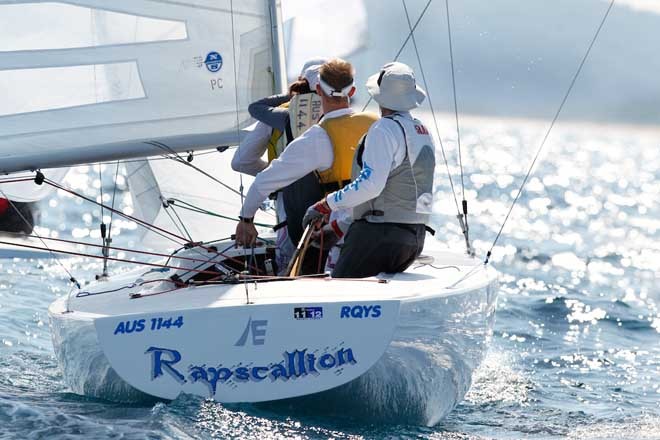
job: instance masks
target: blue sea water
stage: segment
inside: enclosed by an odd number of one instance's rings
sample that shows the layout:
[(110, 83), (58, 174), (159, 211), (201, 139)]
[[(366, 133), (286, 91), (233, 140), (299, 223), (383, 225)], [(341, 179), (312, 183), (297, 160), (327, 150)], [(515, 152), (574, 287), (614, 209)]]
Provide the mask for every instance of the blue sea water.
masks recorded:
[[(91, 280), (102, 268), (98, 260), (75, 258), (59, 260), (0, 260), (0, 439), (43, 439), (154, 439), (207, 438), (230, 439), (375, 439), (379, 438), (450, 439), (660, 439), (660, 265), (660, 133), (631, 128), (565, 126), (554, 131), (543, 155), (493, 254), (492, 264), (501, 272), (501, 287), (493, 339), (484, 363), (476, 372), (469, 394), (443, 422), (433, 427), (415, 426), (403, 418), (389, 423), (329, 416), (320, 410), (301, 414), (276, 406), (224, 405), (186, 395), (172, 402), (138, 402), (128, 405), (74, 395), (66, 387), (52, 350), (46, 308), (57, 297), (71, 288), (62, 264), (81, 281)], [(463, 148), (464, 178), (472, 235), (481, 254), (490, 246), (547, 126), (538, 122), (476, 120), (463, 120)], [(98, 243), (99, 209), (61, 192), (42, 202), (42, 233)], [(439, 153), (435, 222), (436, 238), (460, 249), (462, 242), (445, 168)], [(65, 183), (91, 196), (99, 196), (98, 168), (82, 167), (74, 169)], [(138, 229), (129, 221), (115, 221), (115, 245), (138, 246)], [(461, 188), (454, 138), (443, 138), (457, 191)], [(115, 166), (102, 166), (104, 200), (110, 201)], [(130, 213), (130, 198), (120, 174), (117, 204)], [(128, 269), (128, 264), (110, 263), (111, 273)], [(449, 122), (442, 132), (451, 133)]]

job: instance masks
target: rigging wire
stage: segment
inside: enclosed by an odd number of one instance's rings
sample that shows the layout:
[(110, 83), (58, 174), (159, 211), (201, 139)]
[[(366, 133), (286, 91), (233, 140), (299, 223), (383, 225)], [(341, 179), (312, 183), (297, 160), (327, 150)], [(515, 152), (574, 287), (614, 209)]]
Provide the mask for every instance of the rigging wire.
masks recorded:
[[(460, 131), (459, 116), (457, 100), (455, 73), (452, 38), (450, 14), (449, 7), (449, 0), (445, 0), (447, 25), (448, 39), (449, 51), (450, 59), (452, 84), (456, 126), (457, 140), (458, 154), (461, 176), (462, 198), (465, 202), (465, 193), (464, 176), (462, 160)], [(466, 216), (466, 222), (467, 220), (467, 214)]]
[[(7, 197), (6, 193), (0, 188), (0, 192), (2, 195), (9, 203), (25, 224), (29, 226), (33, 233), (41, 242), (44, 246), (46, 250), (50, 253), (52, 259), (66, 272), (69, 277), (69, 281), (75, 285), (78, 289), (82, 288), (80, 284), (70, 271), (56, 256), (54, 251), (50, 249), (44, 240), (36, 231), (33, 224), (29, 222), (16, 206), (12, 200)], [(18, 243), (0, 242), (0, 243), (23, 247), (23, 245)], [(42, 249), (38, 247), (34, 247), (32, 248)]]
[[(187, 242), (187, 239), (157, 226), (150, 224), (145, 221), (124, 213), (113, 208), (111, 211), (127, 219), (135, 222), (154, 233), (159, 235), (175, 243), (179, 246)], [(91, 203), (99, 205), (100, 203), (82, 194), (78, 193), (47, 178), (43, 181), (54, 187), (79, 197)], [(109, 206), (103, 205), (106, 209), (110, 210)]]
[(459, 210), (458, 219), (463, 232), (468, 255), (474, 256), (475, 252), (471, 244), (469, 236), (468, 209), (468, 204), (465, 195), (464, 170), (462, 158), (462, 152), (457, 95), (453, 49), (453, 43), (451, 27), (451, 17), (449, 7), (449, 0), (445, 0), (445, 4), (447, 25), (448, 45), (449, 49), (451, 72), (454, 108), (457, 139), (458, 159), (461, 179), (462, 205), (462, 215)]
[[(413, 37), (413, 33), (425, 15), (432, 1), (433, 0), (428, 0), (427, 4), (426, 4), (412, 28), (401, 46), (392, 61), (397, 61), (407, 44), (409, 40)], [(363, 105), (362, 111), (364, 112), (374, 98), (370, 96), (368, 100), (364, 106)]]
[[(185, 248), (190, 244), (185, 238), (142, 220), (119, 211), (113, 208), (113, 211), (125, 218), (133, 221), (144, 227), (152, 232), (157, 234)], [(204, 258), (208, 257), (197, 249), (198, 247), (208, 252), (212, 252), (233, 261), (240, 261), (227, 255), (226, 255), (213, 247), (209, 247), (199, 243), (194, 243), (195, 247), (189, 248)], [(64, 191), (81, 198), (87, 201), (98, 205), (99, 203), (92, 199), (63, 186), (49, 179), (44, 178), (43, 182), (47, 183), (56, 188)], [(175, 239), (183, 240), (185, 243), (180, 243)], [(111, 209), (107, 206), (105, 206), (106, 210)], [(125, 261), (115, 259), (115, 261)], [(165, 235), (167, 234), (171, 235), (172, 237)], [(103, 258), (97, 256), (95, 258)], [(108, 259), (113, 260), (113, 257)], [(32, 248), (41, 249), (37, 247)]]
[(488, 264), (492, 252), (500, 237), (514, 207), (519, 199), (540, 155), (553, 128), (578, 78), (595, 43), (614, 5), (615, 0), (611, 0), (609, 5), (577, 69), (565, 94), (558, 109), (555, 114), (550, 125), (547, 130), (538, 148), (531, 164), (499, 230), (490, 248), (487, 253), (484, 264)]
[[(107, 236), (104, 240), (104, 247), (102, 250), (104, 256), (109, 256), (110, 249), (110, 245), (112, 242), (112, 225), (114, 212), (116, 193), (117, 187), (117, 183), (119, 168), (119, 161), (117, 161), (116, 165), (113, 190), (111, 202), (110, 218), (107, 229)], [(104, 259), (103, 264), (102, 277), (107, 277), (107, 259)], [(103, 165), (99, 164), (98, 166), (100, 167)]]
[(424, 85), (428, 98), (429, 105), (434, 123), (442, 154), (455, 203), (456, 208), (460, 217), (460, 210), (453, 181), (449, 167), (445, 150), (440, 133), (439, 127), (436, 116), (430, 93), (430, 89), (427, 82), (423, 66), (414, 34), (414, 29), (412, 26), (409, 13), (406, 4), (405, 0), (402, 0), (404, 10), (410, 31), (410, 37), (412, 40), (418, 63), (420, 67), (420, 71)]

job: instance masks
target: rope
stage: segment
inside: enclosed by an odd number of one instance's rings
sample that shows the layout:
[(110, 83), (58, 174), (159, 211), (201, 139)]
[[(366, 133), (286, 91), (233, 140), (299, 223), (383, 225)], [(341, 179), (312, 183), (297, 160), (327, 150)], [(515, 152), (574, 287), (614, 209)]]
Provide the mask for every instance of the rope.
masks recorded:
[(186, 243), (187, 239), (178, 235), (134, 217), (117, 210), (109, 207), (92, 199), (63, 186), (56, 182), (46, 178), (44, 182), (49, 184), (54, 187), (62, 190), (97, 205), (102, 205), (107, 209), (127, 219), (132, 220), (151, 231), (179, 245), (184, 244), (177, 241), (177, 239)]
[[(64, 254), (92, 258), (101, 259), (106, 258), (112, 261), (123, 262), (154, 267), (178, 270), (183, 269), (180, 267), (163, 264), (138, 261), (125, 259), (114, 257), (106, 257), (97, 255), (59, 249), (51, 249), (46, 246), (47, 250), (52, 253)], [(3, 241), (0, 240), (0, 244), (3, 244), (33, 249), (43, 250), (43, 248), (36, 246), (27, 244)], [(189, 272), (194, 272), (204, 274), (212, 274), (216, 276), (217, 272), (211, 271), (185, 268)], [(77, 283), (72, 275), (72, 282)], [(71, 273), (62, 266), (69, 274)], [(76, 285), (80, 288), (79, 284)], [(60, 263), (59, 260), (55, 259)]]
[(0, 179), (0, 184), (10, 183), (14, 183), (30, 181), (34, 181), (34, 177), (26, 177), (24, 178), (6, 178)]
[(557, 121), (562, 110), (577, 80), (588, 57), (598, 37), (616, 0), (611, 1), (581, 61), (563, 98), (559, 107), (553, 118), (551, 123), (540, 145), (537, 150), (532, 162), (514, 199), (500, 228), (487, 254), (483, 264), (488, 264), (490, 257), (495, 246), (499, 239), (512, 211), (516, 204), (530, 176), (540, 154), (544, 147), (552, 129)]
[[(206, 259), (187, 257), (178, 256), (174, 254), (167, 254), (142, 250), (111, 246), (107, 246), (110, 250), (135, 253), (145, 255), (161, 257), (172, 259), (172, 258), (189, 261), (198, 262), (207, 262), (211, 260)], [(37, 238), (42, 240), (46, 240), (91, 247), (105, 247), (102, 245), (58, 238), (46, 237), (40, 237), (36, 235), (24, 234), (16, 234), (20, 237)], [(228, 257), (222, 253), (234, 246), (232, 245), (217, 254), (221, 256)], [(87, 254), (80, 253), (80, 256), (86, 256)]]
[[(180, 234), (184, 234), (188, 236), (189, 241), (192, 242), (192, 238), (185, 227), (185, 226), (178, 215), (176, 216), (179, 222), (178, 224), (177, 222), (167, 208), (169, 208), (169, 206), (167, 205), (163, 205), (163, 209), (171, 221), (174, 226), (176, 227)], [(173, 209), (174, 214), (176, 214)]]
[[(401, 46), (392, 61), (397, 61), (399, 57), (403, 51), (408, 42), (413, 36), (413, 32), (417, 27), (426, 13), (432, 1), (433, 0), (428, 0), (428, 1), (414, 25)], [(363, 107), (362, 110), (364, 112), (374, 98), (370, 96), (367, 102)]]
[[(114, 212), (123, 217), (136, 222), (137, 223), (151, 231), (181, 246), (183, 244), (172, 238), (164, 234), (168, 234), (179, 239), (184, 241), (184, 243), (190, 243), (184, 238), (151, 224), (132, 216), (123, 213), (113, 208)], [(43, 181), (57, 188), (95, 204), (99, 203), (87, 197), (61, 185), (49, 179)], [(198, 245), (198, 247), (209, 252), (212, 252), (222, 256), (230, 260), (238, 262), (238, 260), (218, 252), (215, 248)], [(199, 255), (205, 258), (207, 257), (199, 251), (195, 250)], [(110, 208), (104, 205), (106, 209), (110, 209)]]
[[(197, 206), (176, 198), (171, 198), (167, 200), (168, 204), (172, 205), (176, 205), (181, 208), (194, 212), (224, 219), (236, 222), (240, 219), (228, 216), (227, 216), (211, 211), (201, 208)], [(269, 228), (273, 228), (276, 226), (262, 223), (254, 222), (255, 225)]]

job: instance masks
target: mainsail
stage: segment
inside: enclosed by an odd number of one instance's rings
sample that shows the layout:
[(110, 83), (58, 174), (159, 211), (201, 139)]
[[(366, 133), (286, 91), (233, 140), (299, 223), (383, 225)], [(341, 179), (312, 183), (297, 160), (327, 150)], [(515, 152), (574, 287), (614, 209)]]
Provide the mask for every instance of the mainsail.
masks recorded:
[(247, 105), (253, 100), (271, 93), (278, 81), (279, 52), (273, 49), (274, 1), (252, 0), (233, 1), (229, 0), (81, 0), (66, 2), (26, 0), (0, 0), (0, 96), (0, 172), (7, 173), (18, 171), (155, 155), (236, 144), (240, 137), (240, 128), (249, 124)]

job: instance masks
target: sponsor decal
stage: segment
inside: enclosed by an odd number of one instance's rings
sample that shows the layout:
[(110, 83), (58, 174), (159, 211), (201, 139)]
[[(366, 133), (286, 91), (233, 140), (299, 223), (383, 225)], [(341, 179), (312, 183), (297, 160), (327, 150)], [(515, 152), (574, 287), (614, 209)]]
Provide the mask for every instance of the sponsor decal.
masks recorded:
[(316, 351), (311, 352), (306, 348), (301, 350), (285, 351), (281, 360), (265, 365), (260, 365), (253, 362), (241, 362), (232, 366), (225, 366), (221, 363), (214, 367), (207, 367), (205, 363), (201, 365), (190, 365), (186, 371), (181, 353), (175, 349), (155, 347), (151, 346), (144, 352), (151, 357), (151, 379), (156, 380), (166, 375), (174, 379), (181, 384), (201, 382), (207, 385), (211, 394), (215, 394), (219, 384), (253, 382), (261, 382), (266, 380), (271, 383), (306, 376), (318, 376), (329, 370), (334, 370), (336, 375), (341, 368), (358, 363), (351, 348), (342, 348), (332, 351), (326, 351), (319, 356)]
[(213, 51), (214, 52), (209, 52), (204, 60), (204, 63), (209, 71), (213, 73), (219, 72), (223, 65), (223, 60), (221, 55), (217, 52)]
[(252, 336), (251, 341), (251, 345), (265, 345), (265, 339), (268, 320), (254, 320), (250, 317), (244, 330), (242, 334), (239, 338), (234, 345), (237, 346), (245, 346), (251, 333)]
[(381, 305), (357, 305), (353, 306), (342, 306), (340, 313), (340, 318), (353, 318), (357, 319), (370, 318), (379, 318), (381, 315)]
[(298, 320), (319, 319), (323, 318), (323, 307), (294, 307), (294, 318)]

